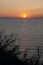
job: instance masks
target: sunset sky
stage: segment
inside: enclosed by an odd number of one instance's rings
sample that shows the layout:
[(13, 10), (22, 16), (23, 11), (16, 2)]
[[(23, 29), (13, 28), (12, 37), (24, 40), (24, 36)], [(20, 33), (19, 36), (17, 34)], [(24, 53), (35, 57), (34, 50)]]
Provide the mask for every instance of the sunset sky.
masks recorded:
[(26, 17), (34, 17), (35, 15), (35, 17), (39, 16), (43, 16), (43, 0), (0, 0), (0, 17), (6, 16), (7, 17), (22, 17), (25, 13)]

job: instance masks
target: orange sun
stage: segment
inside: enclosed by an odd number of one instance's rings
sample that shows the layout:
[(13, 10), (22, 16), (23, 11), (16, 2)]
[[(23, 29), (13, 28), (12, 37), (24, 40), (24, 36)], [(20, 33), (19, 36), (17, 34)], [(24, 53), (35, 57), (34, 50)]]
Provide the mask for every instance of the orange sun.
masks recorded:
[(26, 18), (26, 14), (25, 15), (24, 13), (23, 18)]
[(22, 14), (22, 18), (26, 18), (28, 16), (26, 14)]

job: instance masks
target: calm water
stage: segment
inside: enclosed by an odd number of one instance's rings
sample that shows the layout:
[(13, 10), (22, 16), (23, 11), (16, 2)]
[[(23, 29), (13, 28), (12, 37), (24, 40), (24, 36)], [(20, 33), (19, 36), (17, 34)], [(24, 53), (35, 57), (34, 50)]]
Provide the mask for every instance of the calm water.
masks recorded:
[(21, 46), (22, 49), (26, 47), (27, 46), (42, 46), (43, 44), (43, 18), (39, 18), (27, 19), (9, 19), (5, 18), (7, 19), (1, 19), (0, 17), (0, 29), (2, 27), (6, 27), (4, 28), (8, 31), (6, 32), (11, 32), (12, 31), (16, 33), (18, 33), (18, 34), (20, 38), (19, 44), (20, 43), (22, 47)]

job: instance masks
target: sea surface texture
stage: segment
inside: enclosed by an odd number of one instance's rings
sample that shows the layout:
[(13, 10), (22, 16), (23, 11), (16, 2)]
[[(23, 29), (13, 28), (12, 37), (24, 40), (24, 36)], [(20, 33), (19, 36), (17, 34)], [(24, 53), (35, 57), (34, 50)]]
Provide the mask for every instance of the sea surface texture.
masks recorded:
[[(5, 29), (7, 33), (14, 32), (16, 34), (17, 33), (20, 39), (17, 41), (21, 46), (21, 48), (22, 50), (26, 48), (27, 46), (32, 48), (34, 46), (35, 47), (40, 46), (40, 49), (41, 53), (43, 53), (42, 50), (43, 52), (42, 48), (43, 50), (43, 18), (29, 18), (25, 19), (13, 18), (0, 18), (0, 28), (5, 28)], [(31, 50), (30, 52), (32, 52)], [(43, 55), (43, 54), (42, 54), (42, 55)]]

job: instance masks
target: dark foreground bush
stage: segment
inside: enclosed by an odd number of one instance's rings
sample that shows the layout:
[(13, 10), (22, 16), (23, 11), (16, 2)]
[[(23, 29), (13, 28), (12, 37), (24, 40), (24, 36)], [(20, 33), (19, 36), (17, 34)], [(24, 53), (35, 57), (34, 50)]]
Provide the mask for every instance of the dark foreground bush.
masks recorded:
[[(19, 45), (16, 45), (15, 42), (17, 38), (17, 34), (15, 37), (15, 34), (7, 35), (6, 35), (4, 30), (1, 30), (0, 33), (0, 64), (2, 65), (2, 64), (6, 65), (10, 65), (15, 64), (15, 60), (17, 59), (17, 53), (19, 53)], [(11, 48), (11, 50), (7, 48), (10, 48), (10, 45), (12, 49)], [(13, 46), (13, 44), (14, 44), (14, 45)], [(12, 48), (12, 47), (13, 47), (14, 48)]]

